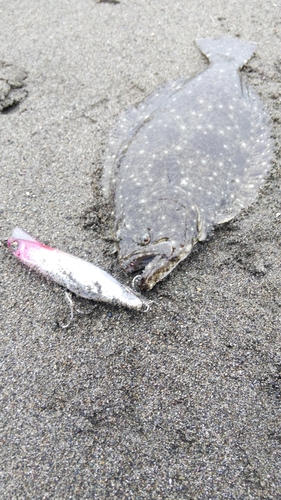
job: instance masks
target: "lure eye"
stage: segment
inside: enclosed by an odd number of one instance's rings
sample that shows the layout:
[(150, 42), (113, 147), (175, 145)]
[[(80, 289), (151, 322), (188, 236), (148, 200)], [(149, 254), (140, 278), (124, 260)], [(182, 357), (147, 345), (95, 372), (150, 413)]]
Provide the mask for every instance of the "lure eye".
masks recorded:
[(16, 251), (18, 249), (19, 245), (20, 244), (16, 241), (13, 241), (10, 246), (10, 248), (14, 251)]

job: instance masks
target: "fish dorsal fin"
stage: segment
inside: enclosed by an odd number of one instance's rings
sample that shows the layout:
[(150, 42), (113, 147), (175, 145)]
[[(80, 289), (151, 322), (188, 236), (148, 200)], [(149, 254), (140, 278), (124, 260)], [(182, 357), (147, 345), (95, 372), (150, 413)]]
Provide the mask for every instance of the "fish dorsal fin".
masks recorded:
[(248, 42), (244, 41), (239, 38), (222, 37), (222, 38), (213, 39), (209, 38), (201, 38), (196, 40), (197, 45), (205, 56), (211, 61), (209, 62), (214, 62), (222, 59), (232, 60), (236, 62), (237, 68), (241, 68), (250, 58), (253, 54), (256, 48), (256, 44), (252, 42)]
[(118, 119), (112, 132), (110, 133), (108, 145), (103, 158), (103, 168), (102, 187), (105, 198), (109, 198), (114, 183), (115, 173), (115, 169), (131, 141), (135, 135), (145, 122), (149, 121), (155, 112), (165, 108), (171, 95), (179, 90), (186, 82), (188, 78), (181, 78), (177, 80), (168, 82), (163, 86), (158, 88), (145, 100), (137, 106), (132, 106), (123, 113)]

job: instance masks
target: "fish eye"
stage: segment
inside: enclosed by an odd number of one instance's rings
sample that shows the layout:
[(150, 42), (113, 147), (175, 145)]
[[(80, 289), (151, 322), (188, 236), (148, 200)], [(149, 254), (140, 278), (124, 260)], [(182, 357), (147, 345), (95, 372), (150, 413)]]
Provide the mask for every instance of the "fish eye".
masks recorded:
[(142, 241), (143, 245), (147, 245), (150, 241), (150, 236), (146, 236)]
[(134, 242), (138, 245), (143, 246), (145, 246), (150, 243), (151, 238), (149, 233), (149, 229), (148, 229), (143, 232), (143, 233), (135, 235), (133, 238)]

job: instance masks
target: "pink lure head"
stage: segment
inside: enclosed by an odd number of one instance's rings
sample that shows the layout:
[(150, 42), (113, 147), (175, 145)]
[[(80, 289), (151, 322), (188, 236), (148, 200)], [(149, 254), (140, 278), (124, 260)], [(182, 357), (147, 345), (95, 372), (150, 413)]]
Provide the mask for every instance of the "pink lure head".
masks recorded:
[(7, 244), (9, 249), (16, 258), (26, 263), (30, 261), (30, 251), (32, 247), (33, 249), (35, 243), (27, 240), (22, 240), (18, 238), (15, 238), (11, 237), (10, 239), (9, 237)]
[(38, 247), (42, 245), (20, 228), (15, 228), (13, 232), (11, 237), (7, 241), (7, 245), (9, 249), (13, 254), (17, 258), (21, 261), (27, 264), (33, 264), (32, 251), (33, 249)]

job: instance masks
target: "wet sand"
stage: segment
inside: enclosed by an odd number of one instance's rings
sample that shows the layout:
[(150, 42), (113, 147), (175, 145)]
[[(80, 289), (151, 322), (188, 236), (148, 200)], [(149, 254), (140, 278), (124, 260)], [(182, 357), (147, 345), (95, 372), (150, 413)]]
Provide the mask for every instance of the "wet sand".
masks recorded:
[[(224, 2), (217, 0), (206, 2), (122, 0), (117, 4), (88, 0), (44, 3), (25, 0), (0, 5), (0, 60), (10, 65), (10, 84), (21, 86), (10, 95), (11, 103), (0, 115), (1, 196), (0, 201), (1, 376), (1, 498), (6, 499), (224, 499), (279, 499), (280, 495), (281, 298), (280, 294), (281, 198), (280, 147), (281, 139), (281, 14), (279, 2)], [(193, 42), (197, 37), (231, 35), (257, 42), (257, 52), (242, 71), (244, 80), (255, 88), (270, 112), (275, 150), (270, 175), (256, 202), (227, 225), (217, 229), (205, 244), (198, 244), (191, 255), (145, 297), (156, 301), (146, 314), (104, 305), (93, 306), (80, 298), (74, 301), (85, 314), (78, 314), (68, 330), (59, 327), (69, 313), (62, 288), (21, 266), (8, 252), (4, 242), (16, 225), (40, 240), (98, 264), (128, 285), (132, 279), (119, 269), (110, 241), (102, 239), (112, 232), (112, 218), (101, 202), (99, 187), (102, 154), (110, 130), (119, 114), (129, 106), (141, 101), (163, 82), (198, 73), (208, 64)]]

